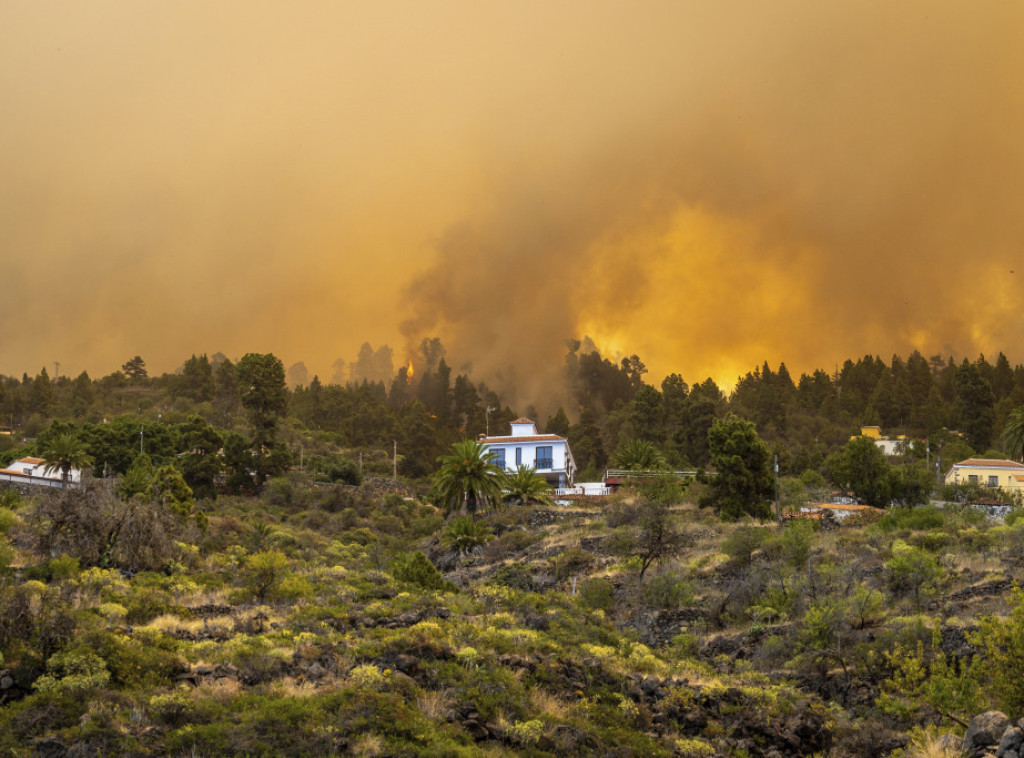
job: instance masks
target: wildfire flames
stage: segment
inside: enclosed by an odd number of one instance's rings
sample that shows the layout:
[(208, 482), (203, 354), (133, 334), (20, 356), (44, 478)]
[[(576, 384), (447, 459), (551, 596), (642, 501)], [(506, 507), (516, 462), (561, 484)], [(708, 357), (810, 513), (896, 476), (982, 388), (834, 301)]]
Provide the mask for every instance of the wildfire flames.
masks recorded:
[(410, 359), (407, 366), (407, 382), (411, 384), (413, 380), (414, 374), (414, 369), (413, 364)]

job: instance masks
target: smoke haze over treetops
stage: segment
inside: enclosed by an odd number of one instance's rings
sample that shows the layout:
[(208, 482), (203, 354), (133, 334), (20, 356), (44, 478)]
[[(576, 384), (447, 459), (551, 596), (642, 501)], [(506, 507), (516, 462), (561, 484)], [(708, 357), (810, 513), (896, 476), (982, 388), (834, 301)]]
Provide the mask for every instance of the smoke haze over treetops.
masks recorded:
[(137, 353), (156, 371), (171, 370), (192, 353), (271, 351), (328, 379), (339, 356), (351, 361), (364, 341), (392, 344), (400, 365), (424, 336), (440, 336), (455, 364), (470, 360), (479, 379), (513, 373), (527, 395), (543, 387), (542, 367), (560, 367), (567, 337), (590, 335), (607, 354), (639, 353), (655, 378), (675, 370), (691, 381), (710, 375), (727, 383), (765, 359), (805, 371), (866, 353), (1005, 352), (1024, 360), (1024, 139), (1024, 5), (999, 0), (982, 4), (951, 2), (686, 2), (313, 4), (302, 9), (271, 2), (141, 4), (124, 2), (11, 4), (0, 29), (0, 256), (0, 373), (32, 372), (60, 360), (63, 373), (108, 373)]

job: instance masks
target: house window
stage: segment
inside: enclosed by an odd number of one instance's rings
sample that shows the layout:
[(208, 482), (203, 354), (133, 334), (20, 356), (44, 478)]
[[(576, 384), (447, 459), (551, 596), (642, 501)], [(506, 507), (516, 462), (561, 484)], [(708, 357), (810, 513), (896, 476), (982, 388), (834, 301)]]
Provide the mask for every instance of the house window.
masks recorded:
[(978, 480), (978, 475), (968, 475), (968, 479), (969, 483), (978, 483), (979, 479)]
[(988, 478), (988, 485), (991, 487), (998, 487), (998, 475), (990, 475)]
[(553, 448), (550, 446), (541, 446), (536, 449), (536, 457), (535, 468), (539, 470), (544, 469), (553, 469)]
[(497, 448), (492, 450), (492, 460), (500, 469), (505, 470), (505, 448)]
[(522, 466), (522, 448), (518, 447), (515, 450), (515, 462), (517, 467)]

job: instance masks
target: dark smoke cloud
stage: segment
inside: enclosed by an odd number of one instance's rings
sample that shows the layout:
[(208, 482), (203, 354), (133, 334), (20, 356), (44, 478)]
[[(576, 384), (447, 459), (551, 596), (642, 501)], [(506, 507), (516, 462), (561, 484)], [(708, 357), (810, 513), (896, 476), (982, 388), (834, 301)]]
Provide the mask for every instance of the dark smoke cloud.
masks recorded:
[(537, 173), (513, 167), (487, 208), (467, 215), (439, 240), (437, 263), (410, 289), (419, 315), (405, 324), (409, 335), (431, 330), (452, 334), (452, 353), (472, 355), (486, 369), (529, 365), (536, 385), (522, 388), (529, 398), (552, 379), (541, 367), (558, 367), (566, 338), (592, 329), (599, 344), (644, 355), (660, 375), (675, 369), (696, 380), (709, 371), (726, 382), (765, 359), (807, 369), (867, 353), (1006, 350), (1022, 357), (1021, 305), (1024, 280), (1012, 273), (1024, 247), (1024, 151), (1018, 135), (1024, 126), (1024, 90), (1018, 83), (1024, 64), (1024, 10), (1009, 3), (987, 6), (983, 13), (950, 4), (867, 4), (837, 9), (801, 5), (798, 13), (765, 16), (748, 8), (745, 22), (713, 17), (702, 31), (722, 44), (691, 59), (707, 76), (666, 87), (659, 113), (640, 112), (617, 134)]

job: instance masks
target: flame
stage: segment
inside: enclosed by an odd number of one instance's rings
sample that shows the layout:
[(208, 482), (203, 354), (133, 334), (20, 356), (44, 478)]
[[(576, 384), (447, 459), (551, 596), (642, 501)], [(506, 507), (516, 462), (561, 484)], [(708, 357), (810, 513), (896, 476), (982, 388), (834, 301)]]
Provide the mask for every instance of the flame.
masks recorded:
[(414, 375), (414, 368), (412, 362), (410, 358), (407, 368), (407, 380), (410, 384), (412, 382)]

